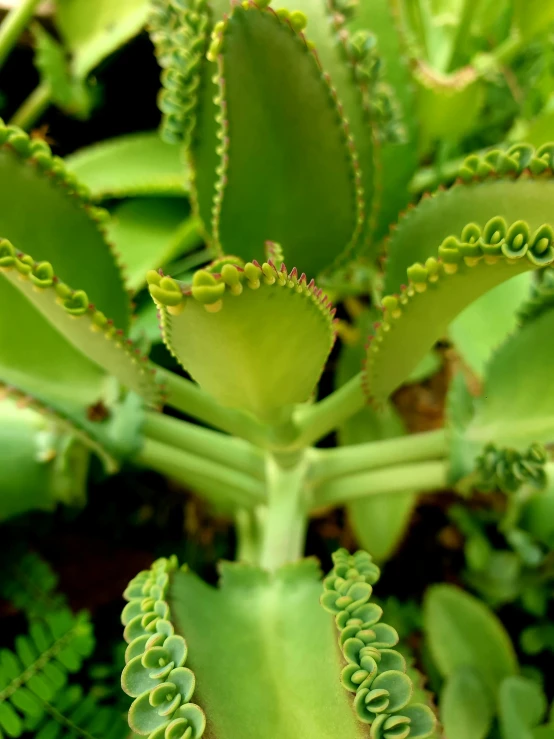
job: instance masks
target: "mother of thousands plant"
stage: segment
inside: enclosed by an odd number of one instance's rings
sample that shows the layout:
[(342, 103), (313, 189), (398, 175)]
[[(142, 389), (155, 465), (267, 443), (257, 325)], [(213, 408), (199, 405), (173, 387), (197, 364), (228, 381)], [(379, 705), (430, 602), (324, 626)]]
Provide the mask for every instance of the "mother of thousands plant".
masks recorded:
[[(172, 558), (159, 560), (129, 583), (123, 615), (127, 648), (122, 687), (134, 700), (128, 716), (132, 731), (153, 739), (262, 738), (421, 739), (438, 736), (437, 722), (413, 669), (395, 648), (399, 638), (370, 597), (380, 571), (368, 553), (336, 552), (332, 573), (321, 582), (317, 562), (302, 558), (309, 515), (319, 508), (344, 504), (369, 522), (404, 499), (405, 520), (417, 492), (446, 488), (543, 486), (550, 468), (544, 445), (554, 441), (554, 393), (549, 391), (554, 356), (552, 300), (543, 274), (554, 261), (554, 144), (518, 144), (467, 157), (453, 185), (423, 198), (391, 227), (381, 272), (381, 238), (406, 202), (416, 147), (411, 109), (400, 110), (412, 93), (393, 24), (382, 2), (358, 7), (348, 0), (295, 0), (293, 8), (260, 0), (154, 0), (149, 28), (162, 71), (163, 137), (182, 144), (193, 173), (191, 191), (212, 259), (183, 282), (153, 269), (146, 276), (166, 347), (192, 380), (151, 363), (143, 339), (130, 340), (131, 305), (117, 257), (105, 236), (108, 216), (50, 148), (13, 126), (0, 126), (0, 309), (0, 376), (4, 393), (26, 409), (25, 423), (40, 426), (45, 452), (33, 466), (14, 465), (7, 478), (4, 516), (38, 504), (21, 496), (40, 485), (46, 503), (79, 495), (90, 452), (98, 455), (112, 472), (126, 459), (179, 480), (236, 521), (239, 562), (222, 564), (220, 589), (211, 588)], [(391, 418), (390, 395), (428, 360), (434, 344), (449, 335), (482, 383), (476, 398), (460, 374), (451, 385), (446, 429), (403, 436)], [(316, 387), (340, 328), (330, 300), (369, 290), (382, 315), (369, 332), (367, 346), (344, 350), (334, 392), (316, 402)], [(423, 99), (454, 127), (465, 106), (452, 103), (461, 88), (426, 73)], [(372, 29), (373, 21), (394, 79), (407, 82), (394, 93), (385, 83)], [(479, 696), (497, 687), (496, 674), (482, 688), (476, 677), (455, 677)], [(529, 289), (531, 271), (538, 275), (528, 302), (515, 318), (516, 297)], [(336, 429), (343, 444), (331, 449), (314, 446)], [(493, 61), (471, 70), (484, 87)], [(463, 60), (464, 38), (456, 37), (450, 60)], [(516, 662), (510, 655), (499, 677), (514, 675)], [(459, 662), (443, 659), (440, 670), (455, 675)], [(542, 28), (527, 22), (525, 41)], [(522, 38), (516, 13), (511, 38)], [(481, 624), (469, 605), (467, 623)], [(178, 413), (172, 417), (159, 412), (164, 404)]]

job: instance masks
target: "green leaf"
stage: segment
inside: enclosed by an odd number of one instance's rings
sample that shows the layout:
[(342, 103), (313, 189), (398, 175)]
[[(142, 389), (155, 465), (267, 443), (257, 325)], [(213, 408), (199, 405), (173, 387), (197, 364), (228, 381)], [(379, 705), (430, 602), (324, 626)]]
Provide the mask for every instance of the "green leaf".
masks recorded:
[(83, 79), (104, 59), (124, 44), (141, 30), (147, 18), (149, 6), (148, 0), (118, 0), (117, 4), (109, 0), (57, 0), (55, 21), (65, 45), (72, 54), (72, 72), (76, 78)]
[[(438, 244), (452, 234), (460, 234), (466, 225), (473, 222), (482, 226), (495, 216), (501, 216), (510, 223), (519, 219), (527, 221), (532, 230), (549, 221), (551, 204), (554, 191), (554, 179), (551, 174), (550, 145), (545, 144), (536, 150), (527, 145), (515, 145), (506, 152), (494, 150), (483, 156), (473, 155), (467, 158), (459, 173), (461, 180), (447, 190), (439, 190), (431, 195), (425, 195), (416, 207), (409, 210), (400, 218), (389, 238), (383, 294), (395, 294), (406, 281), (406, 269), (416, 262), (424, 263), (427, 258), (435, 255)], [(529, 169), (538, 175), (529, 175)]]
[(524, 506), (522, 512), (521, 524), (525, 530), (530, 532), (535, 538), (550, 548), (554, 548), (554, 478), (550, 475), (546, 489), (535, 494), (531, 498)]
[[(417, 497), (414, 493), (408, 491), (393, 495), (373, 495), (348, 505), (348, 516), (358, 541), (377, 561), (387, 560), (394, 551), (402, 537), (409, 522)], [(401, 436), (406, 432), (401, 419), (391, 406), (388, 404), (384, 412), (379, 413), (368, 407), (350, 417), (338, 430), (338, 440), (341, 445), (357, 444), (370, 441)], [(343, 345), (339, 358), (336, 376), (336, 381), (338, 388), (356, 374), (362, 364), (364, 353), (363, 344), (361, 340), (354, 345)], [(371, 312), (367, 311), (357, 319), (356, 327), (360, 332), (360, 337), (364, 336), (373, 317)]]
[(172, 353), (197, 382), (223, 405), (250, 411), (261, 418), (275, 418), (289, 405), (307, 400), (314, 389), (334, 341), (333, 312), (326, 296), (295, 269), (288, 273), (283, 263), (278, 271), (273, 263), (248, 263), (244, 266), (223, 260), (195, 273), (191, 287), (152, 271), (148, 276), (151, 294), (161, 309), (164, 340)]
[(348, 27), (353, 30), (368, 29), (376, 35), (378, 52), (383, 62), (383, 78), (391, 86), (400, 105), (402, 126), (404, 138), (403, 142), (383, 142), (378, 149), (377, 154), (380, 159), (380, 172), (377, 172), (376, 202), (371, 210), (377, 213), (377, 222), (373, 235), (373, 243), (376, 244), (386, 235), (389, 225), (395, 221), (398, 213), (406, 207), (411, 198), (408, 185), (417, 167), (417, 147), (418, 125), (415, 109), (416, 99), (407, 59), (405, 58), (393, 13), (389, 0), (374, 0), (370, 2), (360, 2)]
[(519, 308), (528, 295), (530, 284), (533, 279), (532, 273), (524, 273), (492, 289), (466, 308), (450, 325), (449, 335), (464, 361), (480, 379), (484, 374), (486, 365), (494, 350), (516, 329)]
[(159, 401), (160, 390), (152, 376), (147, 357), (126, 340), (121, 330), (117, 330), (106, 316), (91, 303), (87, 294), (82, 290), (73, 290), (56, 277), (49, 262), (35, 262), (32, 257), (16, 251), (10, 243), (0, 241), (0, 257), (4, 278), (23, 295), (37, 311), (36, 321), (39, 325), (41, 316), (58, 330), (67, 341), (91, 360), (116, 377), (126, 386), (154, 405)]
[(491, 691), (494, 696), (503, 679), (517, 672), (517, 659), (508, 635), (498, 618), (483, 603), (467, 593), (454, 586), (443, 584), (431, 586), (427, 591), (424, 604), (424, 627), (427, 640), (434, 660), (439, 670), (444, 677), (452, 676), (460, 667), (472, 667)]
[(486, 739), (489, 735), (495, 713), (494, 699), (487, 686), (480, 676), (478, 671), (469, 666), (461, 666), (453, 671), (446, 682), (441, 695), (440, 706), (440, 713), (445, 733), (450, 739)]
[(514, 676), (505, 679), (500, 686), (499, 695), (499, 714), (502, 739), (533, 739), (533, 729), (541, 722), (546, 712), (547, 704), (543, 691), (537, 683), (527, 678), (520, 676)]
[(136, 198), (124, 202), (114, 208), (111, 220), (107, 227), (108, 235), (118, 252), (121, 260), (125, 267), (129, 287), (136, 292), (146, 284), (146, 274), (148, 270), (164, 267), (170, 262), (200, 246), (202, 240), (198, 219), (188, 216), (189, 210), (185, 201), (179, 198)]
[(554, 2), (551, 0), (530, 0), (526, 2), (523, 0), (514, 0), (514, 4), (513, 25), (519, 32), (522, 41), (527, 42), (535, 36), (541, 33), (546, 34), (550, 26), (554, 21)]
[[(213, 70), (222, 86), (217, 96), (220, 105), (226, 106), (220, 125), (222, 149), (218, 181), (212, 207), (205, 204), (204, 184), (198, 181), (198, 196), (202, 218), (212, 209), (212, 234), (214, 242), (226, 252), (246, 259), (261, 258), (263, 242), (268, 239), (281, 243), (289, 258), (307, 272), (316, 275), (331, 264), (356, 239), (363, 224), (362, 203), (357, 194), (361, 187), (360, 173), (354, 158), (355, 144), (348, 133), (330, 85), (322, 75), (317, 59), (304, 40), (285, 19), (281, 19), (270, 10), (236, 6), (215, 39), (211, 58), (219, 61)], [(195, 155), (197, 171), (207, 167), (200, 130), (200, 143)]]
[(91, 197), (97, 201), (115, 197), (146, 196), (150, 195), (183, 196), (187, 194), (188, 174), (186, 164), (179, 147), (162, 141), (157, 131), (136, 133), (102, 141), (79, 150), (65, 159), (68, 170), (73, 173), (90, 189)]
[[(283, 568), (273, 575), (245, 565), (228, 563), (222, 566), (222, 583), (220, 589), (213, 589), (189, 571), (168, 571), (169, 578), (158, 592), (169, 604), (171, 620), (178, 635), (185, 637), (189, 648), (187, 665), (195, 673), (197, 685), (193, 698), (206, 713), (208, 733), (222, 739), (262, 739), (310, 737), (321, 739), (334, 739), (338, 736), (350, 739), (360, 739), (365, 733), (354, 717), (350, 700), (340, 684), (341, 661), (336, 645), (335, 625), (332, 618), (321, 609), (318, 602), (321, 586), (319, 569), (314, 560), (305, 560)], [(144, 573), (131, 582), (126, 597), (139, 599), (155, 582), (155, 575)], [(154, 640), (164, 633), (166, 620), (147, 632)]]
[(549, 443), (554, 439), (554, 400), (551, 394), (545, 391), (550, 381), (550, 369), (554, 360), (554, 346), (551, 339), (554, 328), (554, 310), (549, 310), (526, 323), (495, 352), (487, 367), (481, 396), (475, 400), (473, 415), (453, 439), (452, 453), (455, 479), (470, 473), (474, 467), (476, 457), (488, 443), (493, 442), (498, 449), (513, 449), (522, 453), (534, 442)]
[(364, 378), (364, 385), (369, 398), (381, 404), (406, 378), (437, 340), (444, 336), (450, 323), (470, 304), (491, 289), (518, 274), (547, 265), (554, 260), (554, 231), (545, 223), (534, 231), (525, 221), (516, 221), (509, 226), (502, 217), (495, 217), (481, 227), (474, 223), (467, 224), (459, 236), (449, 236), (439, 245), (436, 257), (428, 257), (425, 262), (412, 265), (407, 271), (407, 285), (401, 286), (400, 295), (387, 295), (382, 301), (384, 312), (383, 319), (369, 340)]

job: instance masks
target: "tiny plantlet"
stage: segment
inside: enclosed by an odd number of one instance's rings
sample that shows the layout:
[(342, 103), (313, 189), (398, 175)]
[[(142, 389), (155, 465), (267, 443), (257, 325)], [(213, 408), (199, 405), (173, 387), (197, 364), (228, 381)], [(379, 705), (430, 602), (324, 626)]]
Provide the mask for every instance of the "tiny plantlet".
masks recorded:
[[(98, 5), (102, 23), (62, 1), (54, 18), (59, 41), (40, 25), (34, 29), (39, 87), (0, 131), (0, 451), (0, 520), (62, 504), (85, 505), (89, 467), (97, 476), (151, 469), (186, 488), (235, 525), (236, 560), (219, 563), (220, 585), (208, 584), (162, 542), (140, 541), (157, 559), (130, 581), (121, 618), (126, 646), (120, 685), (128, 698), (128, 727), (96, 691), (65, 683), (94, 649), (89, 615), (71, 613), (39, 558), (23, 553), (0, 592), (29, 618), (29, 633), (0, 654), (0, 736), (189, 739), (554, 739), (553, 678), (521, 657), (554, 650), (552, 629), (554, 524), (554, 390), (554, 123), (551, 119), (554, 74), (535, 58), (549, 48), (554, 2), (442, 3), (371, 0), (164, 0)], [(60, 159), (40, 136), (27, 133), (50, 104), (81, 119), (99, 105), (91, 72), (145, 24), (161, 71), (160, 130), (120, 137)], [(447, 583), (430, 574), (420, 620), (425, 646), (406, 638), (391, 595), (397, 587), (385, 568), (381, 598), (377, 580), (407, 530), (419, 493), (458, 495), (440, 514), (459, 530), (466, 568)], [(343, 506), (361, 549), (337, 548), (327, 577), (307, 545), (311, 520)], [(441, 372), (445, 385), (439, 419), (408, 434), (397, 410), (405, 386), (422, 388)], [(36, 4), (25, 0), (0, 27), (0, 63), (34, 12)], [(516, 601), (528, 613), (517, 650), (493, 609)], [(30, 582), (37, 598), (13, 583)], [(537, 102), (549, 84), (550, 104)], [(495, 549), (502, 535), (509, 551)]]

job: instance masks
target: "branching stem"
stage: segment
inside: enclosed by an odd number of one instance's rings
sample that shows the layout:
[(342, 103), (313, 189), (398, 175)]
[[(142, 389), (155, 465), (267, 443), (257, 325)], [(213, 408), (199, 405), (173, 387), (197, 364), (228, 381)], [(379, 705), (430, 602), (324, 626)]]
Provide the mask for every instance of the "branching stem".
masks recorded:
[(312, 449), (312, 467), (310, 477), (312, 483), (318, 483), (341, 476), (367, 472), (374, 469), (414, 462), (420, 462), (435, 459), (442, 459), (447, 453), (448, 449), (446, 433), (444, 429), (411, 435), (402, 437), (327, 449)]
[(301, 408), (296, 419), (299, 431), (295, 446), (299, 448), (308, 446), (327, 435), (348, 418), (363, 408), (366, 402), (361, 383), (361, 372), (340, 388), (321, 401), (307, 408)]
[(147, 412), (143, 429), (145, 436), (155, 440), (203, 458), (208, 466), (212, 462), (227, 465), (230, 469), (244, 473), (260, 480), (264, 480), (264, 459), (262, 451), (250, 443), (236, 437), (233, 437), (155, 412)]
[(448, 467), (447, 461), (429, 461), (410, 464), (393, 466), (362, 473), (350, 475), (323, 483), (314, 490), (313, 504), (314, 508), (330, 505), (336, 506), (373, 495), (398, 493), (410, 490), (416, 492), (427, 492), (448, 489), (447, 473)]
[(233, 470), (228, 467), (212, 462), (164, 443), (146, 438), (140, 451), (133, 460), (138, 464), (150, 468), (193, 488), (199, 495), (215, 503), (226, 506), (239, 506), (250, 508), (265, 501), (263, 484), (249, 475)]

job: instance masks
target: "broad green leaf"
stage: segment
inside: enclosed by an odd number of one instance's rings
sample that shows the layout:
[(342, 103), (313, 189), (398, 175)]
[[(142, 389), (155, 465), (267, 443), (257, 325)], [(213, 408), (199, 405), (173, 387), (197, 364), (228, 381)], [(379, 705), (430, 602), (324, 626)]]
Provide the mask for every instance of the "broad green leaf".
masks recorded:
[[(431, 195), (424, 196), (417, 206), (400, 217), (388, 243), (388, 256), (385, 273), (384, 294), (395, 294), (406, 281), (406, 269), (416, 262), (424, 263), (428, 257), (435, 256), (437, 247), (444, 239), (453, 234), (458, 236), (468, 223), (476, 223), (482, 227), (493, 217), (501, 216), (510, 223), (520, 219), (527, 221), (533, 230), (549, 219), (551, 211), (550, 206), (554, 193), (554, 179), (551, 174), (550, 145), (546, 144), (535, 151), (530, 145), (515, 145), (508, 152), (492, 151), (481, 157), (475, 155), (467, 158), (458, 175), (464, 179), (446, 190), (439, 190)], [(529, 169), (538, 176), (528, 175)]]
[(136, 292), (145, 285), (147, 270), (164, 267), (170, 262), (191, 251), (202, 243), (198, 220), (189, 216), (189, 209), (185, 201), (180, 198), (137, 198), (126, 201), (113, 208), (112, 217), (107, 227), (108, 236), (118, 252), (125, 270), (129, 287)]
[(405, 379), (433, 345), (446, 334), (449, 325), (467, 306), (493, 288), (518, 274), (550, 264), (554, 259), (554, 233), (550, 225), (544, 224), (535, 230), (522, 220), (508, 225), (502, 217), (496, 217), (487, 222), (483, 229), (474, 223), (468, 224), (459, 235), (447, 237), (438, 247), (436, 257), (428, 257), (423, 264), (418, 262), (407, 270), (407, 285), (401, 286), (400, 295), (387, 295), (382, 302), (384, 310), (383, 320), (370, 338), (367, 354), (364, 383), (368, 396), (381, 404)]
[[(407, 492), (393, 495), (371, 495), (366, 498), (349, 504), (347, 508), (349, 519), (359, 542), (378, 562), (389, 558), (397, 546), (404, 533), (410, 519), (417, 497), (413, 492)], [(341, 445), (358, 444), (375, 440), (400, 436), (406, 432), (401, 419), (391, 406), (387, 406), (384, 412), (379, 413), (368, 407), (350, 417), (338, 430), (338, 440)], [(337, 366), (336, 381), (338, 388), (356, 374), (362, 365), (364, 351), (362, 338), (366, 333), (373, 315), (369, 311), (359, 317), (355, 327), (360, 331), (360, 341), (352, 345), (343, 345)]]
[(119, 48), (140, 31), (147, 19), (149, 7), (148, 0), (119, 0), (115, 3), (111, 0), (57, 0), (56, 7), (55, 21), (65, 45), (72, 55), (72, 71), (75, 77), (83, 79), (104, 59)]
[(457, 587), (442, 584), (431, 586), (426, 593), (424, 605), (424, 626), (426, 638), (436, 665), (444, 677), (452, 676), (460, 667), (472, 667), (491, 691), (495, 695), (503, 679), (517, 672), (517, 659), (509, 637), (498, 617), (480, 601)]
[[(145, 398), (146, 402), (154, 405), (160, 401), (160, 390), (153, 378), (147, 357), (118, 331), (106, 316), (93, 305), (84, 290), (75, 290), (60, 281), (49, 262), (37, 262), (31, 257), (15, 250), (9, 241), (0, 241), (0, 263), (3, 274), (3, 281), (9, 282), (36, 310), (34, 331), (40, 333), (44, 319), (60, 333), (59, 343), (65, 341), (77, 349), (90, 360), (118, 379), (127, 387)], [(19, 342), (14, 338), (10, 351), (17, 352)]]
[[(335, 620), (318, 605), (321, 586), (319, 568), (314, 560), (304, 560), (280, 570), (274, 575), (246, 565), (226, 563), (221, 567), (222, 581), (219, 590), (209, 586), (189, 571), (169, 571), (169, 580), (162, 590), (169, 606), (169, 618), (174, 623), (177, 635), (184, 637), (188, 646), (186, 665), (196, 675), (196, 686), (192, 700), (200, 706), (207, 718), (207, 736), (216, 736), (220, 739), (275, 739), (297, 739), (301, 736), (311, 739), (359, 739), (366, 734), (362, 725), (356, 721), (349, 696), (340, 684), (341, 660), (337, 647)], [(140, 589), (148, 586), (147, 572), (130, 583), (126, 597), (132, 598), (124, 613), (129, 657), (145, 650), (143, 636), (162, 633), (163, 624), (147, 633), (141, 626)], [(139, 719), (137, 708), (131, 708), (130, 716), (132, 728), (138, 728), (137, 723), (162, 726), (165, 719), (146, 707)], [(129, 659), (124, 677), (135, 667)], [(158, 637), (165, 650), (170, 646)], [(168, 656), (175, 664), (175, 655)], [(137, 600), (139, 611), (134, 610)], [(134, 703), (145, 700), (140, 697)]]
[(289, 259), (311, 274), (316, 275), (331, 265), (356, 237), (361, 226), (360, 173), (354, 162), (355, 143), (349, 138), (330, 84), (322, 76), (316, 57), (292, 26), (267, 9), (237, 6), (232, 11), (212, 47), (211, 58), (219, 61), (210, 74), (216, 74), (222, 86), (215, 96), (226, 107), (220, 125), (222, 140), (219, 180), (212, 205), (211, 162), (211, 124), (202, 111), (199, 122), (208, 120), (205, 140), (200, 126), (195, 157), (198, 176), (204, 169), (203, 179), (197, 181), (200, 212), (206, 224), (210, 212), (213, 239), (227, 254), (235, 254), (245, 259), (261, 258), (263, 242), (268, 239), (281, 243)]
[(517, 328), (517, 312), (528, 295), (530, 283), (533, 279), (532, 273), (524, 273), (506, 282), (491, 290), (469, 306), (451, 323), (448, 333), (454, 344), (464, 361), (478, 377), (482, 377), (487, 363), (495, 349)]
[(66, 434), (56, 433), (45, 417), (30, 409), (17, 408), (13, 400), (7, 399), (0, 404), (0, 521), (33, 509), (52, 510), (59, 501), (81, 505), (85, 499), (89, 451), (81, 444)]
[(494, 698), (477, 670), (469, 666), (461, 666), (453, 671), (447, 679), (441, 694), (440, 705), (440, 714), (445, 733), (449, 739), (486, 739), (489, 735), (495, 713), (495, 707)]
[(502, 739), (533, 739), (533, 729), (541, 722), (546, 712), (547, 704), (543, 691), (537, 683), (527, 678), (519, 676), (505, 678), (500, 687), (499, 694), (499, 714)]
[(513, 21), (514, 27), (518, 30), (522, 40), (526, 42), (533, 38), (536, 35), (547, 32), (550, 26), (554, 21), (554, 2), (551, 0), (514, 0), (514, 10)]
[[(550, 369), (554, 360), (554, 343), (551, 339), (554, 328), (554, 310), (549, 310), (527, 322), (495, 352), (486, 369), (482, 394), (475, 400), (473, 416), (454, 437), (452, 450), (455, 477), (471, 472), (476, 458), (486, 444), (492, 442), (499, 448), (512, 448), (522, 452), (533, 443), (551, 443), (554, 439), (554, 398), (548, 390), (550, 379)], [(519, 377), (518, 382), (514, 384), (514, 377)]]
[(294, 270), (288, 273), (283, 263), (278, 271), (272, 263), (239, 265), (224, 260), (194, 274), (192, 285), (185, 285), (151, 271), (148, 276), (150, 291), (161, 310), (164, 340), (172, 353), (197, 382), (223, 405), (248, 411), (262, 418), (275, 418), (291, 404), (307, 401), (314, 389), (334, 341), (333, 310), (321, 291)]
[(97, 201), (109, 198), (156, 195), (173, 196), (186, 195), (188, 184), (188, 171), (180, 147), (163, 142), (156, 130), (151, 132), (136, 133), (102, 141), (77, 151), (65, 159), (68, 170), (72, 172), (89, 188), (92, 198)]
[(377, 37), (377, 51), (383, 63), (383, 78), (391, 86), (399, 105), (404, 142), (383, 142), (379, 147), (380, 166), (377, 175), (377, 184), (372, 211), (377, 214), (377, 222), (372, 238), (373, 249), (386, 234), (389, 225), (395, 221), (399, 212), (405, 208), (411, 198), (408, 186), (417, 166), (417, 146), (418, 124), (415, 112), (416, 98), (407, 60), (404, 54), (396, 22), (393, 16), (394, 11), (389, 0), (372, 0), (372, 2), (360, 2), (352, 19), (348, 24), (348, 28), (352, 30), (368, 29)]

